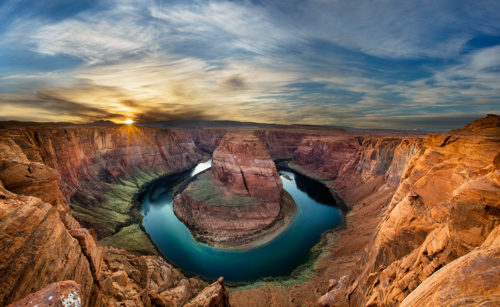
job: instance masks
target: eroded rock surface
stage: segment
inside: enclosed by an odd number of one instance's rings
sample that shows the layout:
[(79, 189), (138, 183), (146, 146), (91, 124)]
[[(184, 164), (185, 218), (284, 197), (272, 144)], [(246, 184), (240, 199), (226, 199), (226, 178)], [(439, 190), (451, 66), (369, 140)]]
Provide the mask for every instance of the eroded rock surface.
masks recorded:
[[(57, 203), (71, 213), (84, 227), (94, 229), (99, 239), (105, 238), (104, 243), (140, 254), (156, 254), (154, 247), (146, 235), (139, 227), (141, 216), (131, 200), (142, 185), (163, 175), (181, 171), (194, 166), (205, 155), (195, 145), (189, 134), (183, 131), (131, 126), (16, 126), (0, 132), (4, 159), (0, 163), (0, 173), (7, 189), (15, 193), (33, 195), (53, 204)], [(131, 244), (139, 240), (143, 240), (138, 244)]]
[[(196, 296), (204, 286), (197, 280), (184, 278), (181, 273), (157, 256), (138, 256), (122, 250), (98, 246), (96, 233), (83, 227), (72, 216), (59, 185), (59, 173), (43, 162), (38, 150), (48, 144), (24, 148), (13, 140), (19, 137), (17, 129), (13, 136), (0, 137), (0, 228), (0, 256), (3, 260), (0, 264), (0, 305), (10, 304), (46, 287), (42, 294), (61, 290), (61, 281), (72, 280), (79, 285), (79, 297), (82, 306), (153, 306), (152, 300), (155, 291), (166, 292), (184, 286), (187, 294), (182, 301), (171, 297), (168, 301), (169, 306), (181, 306)], [(29, 298), (40, 298), (49, 296), (37, 294)], [(89, 157), (80, 157), (82, 162)]]
[(206, 241), (220, 247), (241, 247), (250, 243), (260, 244), (271, 239), (284, 229), (295, 213), (293, 199), (284, 195), (281, 180), (274, 163), (258, 138), (250, 132), (227, 133), (213, 154), (211, 171), (202, 174), (174, 199), (174, 210), (176, 214), (192, 231), (198, 240)]
[[(388, 208), (383, 222), (379, 225), (375, 235), (361, 261), (358, 265), (359, 269), (351, 276), (351, 281), (346, 295), (351, 306), (398, 305), (411, 293), (421, 286), (430, 290), (443, 291), (443, 272), (451, 272), (452, 268), (457, 270), (457, 274), (448, 274), (448, 285), (457, 284), (457, 289), (464, 286), (464, 279), (471, 279), (469, 286), (462, 295), (456, 295), (457, 301), (475, 293), (482, 299), (490, 295), (498, 295), (498, 288), (489, 286), (489, 280), (484, 286), (472, 281), (477, 270), (478, 277), (490, 280), (484, 276), (496, 272), (498, 264), (494, 261), (490, 261), (491, 271), (484, 273), (484, 266), (472, 259), (480, 259), (472, 253), (480, 247), (492, 231), (500, 222), (500, 174), (498, 162), (500, 149), (500, 139), (498, 135), (487, 136), (489, 132), (474, 134), (482, 123), (468, 125), (474, 127), (469, 133), (453, 134), (428, 135), (424, 143), (424, 148), (408, 165), (397, 190)], [(411, 297), (428, 305), (439, 301), (438, 294), (427, 300), (421, 297), (423, 289), (420, 294)], [(454, 298), (446, 296), (442, 291), (443, 302), (453, 302)], [(483, 256), (493, 260), (495, 254), (485, 251)], [(500, 121), (497, 116), (497, 126)], [(488, 121), (491, 127), (491, 117)]]
[(44, 306), (65, 307), (78, 307), (82, 306), (82, 299), (80, 287), (75, 281), (62, 281), (61, 282), (53, 283), (38, 291), (8, 306), (11, 307), (40, 307)]
[[(293, 286), (267, 284), (261, 287), (232, 291), (229, 296), (230, 303), (237, 306), (312, 306), (318, 303), (328, 306), (375, 306), (379, 305), (428, 306), (457, 304), (499, 305), (499, 256), (498, 244), (500, 217), (500, 140), (498, 134), (500, 123), (498, 116), (489, 116), (454, 132), (427, 136), (402, 134), (370, 134), (307, 132), (296, 146), (291, 166), (297, 170), (324, 182), (353, 208), (346, 218), (346, 226), (332, 234), (330, 249), (316, 264), (311, 279)], [(217, 282), (202, 290), (206, 285), (200, 280), (187, 277), (157, 256), (141, 256), (114, 248), (98, 247), (93, 231), (85, 229), (69, 212), (66, 200), (71, 193), (79, 195), (93, 204), (93, 210), (103, 206), (102, 196), (109, 192), (108, 184), (122, 180), (132, 165), (143, 167), (167, 164), (155, 158), (158, 146), (138, 142), (135, 146), (149, 148), (132, 150), (136, 164), (126, 164), (126, 140), (122, 134), (120, 143), (108, 143), (107, 128), (94, 128), (88, 137), (101, 141), (80, 149), (73, 143), (92, 144), (76, 137), (79, 128), (64, 129), (59, 127), (21, 128), (0, 131), (0, 245), (6, 248), (0, 249), (0, 276), (7, 276), (0, 281), (0, 305), (10, 304), (55, 282), (74, 280), (80, 287), (83, 306), (177, 306), (188, 304), (199, 306), (225, 305), (227, 296), (223, 283)], [(144, 132), (149, 138), (156, 133), (166, 144), (166, 155), (186, 166), (196, 163), (182, 153), (203, 157), (190, 141), (180, 141), (182, 132), (176, 135), (152, 131)], [(256, 134), (262, 140), (281, 142), (273, 155), (290, 155), (295, 141), (283, 139), (285, 134)], [(209, 149), (220, 141), (215, 137), (204, 144)], [(247, 189), (237, 196), (251, 195)], [(110, 158), (109, 162), (102, 162), (103, 157)]]
[(230, 133), (226, 134), (213, 154), (211, 171), (217, 180), (223, 183), (232, 193), (246, 195), (260, 199), (269, 202), (279, 202), (283, 188), (282, 183), (273, 161), (268, 153), (258, 138), (252, 133)]

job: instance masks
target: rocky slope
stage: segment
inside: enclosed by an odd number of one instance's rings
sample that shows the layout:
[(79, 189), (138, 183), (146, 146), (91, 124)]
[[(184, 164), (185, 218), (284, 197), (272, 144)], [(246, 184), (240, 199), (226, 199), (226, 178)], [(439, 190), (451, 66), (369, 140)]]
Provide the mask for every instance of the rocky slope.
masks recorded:
[[(376, 233), (359, 265), (360, 269), (352, 277), (347, 293), (350, 305), (395, 305), (400, 303), (425, 280), (454, 260), (466, 255), (482, 244), (491, 232), (500, 222), (500, 179), (499, 175), (500, 147), (500, 137), (479, 135), (469, 130), (466, 135), (452, 134), (428, 135), (423, 143), (424, 147), (407, 167), (402, 180), (388, 208), (384, 220), (378, 227)], [(460, 279), (464, 276), (448, 276), (452, 284), (454, 278)], [(460, 296), (467, 296), (470, 291), (477, 291), (471, 288)], [(449, 301), (442, 301), (445, 305), (450, 303), (453, 298), (449, 297)], [(500, 268), (490, 268), (498, 273)], [(497, 116), (497, 127), (500, 122)]]
[(188, 226), (198, 240), (206, 241), (220, 247), (240, 247), (250, 244), (262, 243), (269, 240), (280, 232), (292, 218), (295, 212), (292, 198), (284, 194), (280, 177), (274, 163), (258, 138), (250, 132), (226, 133), (213, 154), (211, 171), (200, 175), (196, 180), (189, 184), (183, 192), (174, 198), (174, 211), (178, 218)]
[[(52, 132), (34, 131), (29, 128), (17, 128), (13, 131), (3, 131), (0, 140), (0, 244), (0, 258), (4, 259), (0, 264), (0, 306), (12, 303), (55, 282), (71, 280), (77, 283), (80, 293), (80, 298), (83, 306), (151, 306), (162, 300), (168, 302), (169, 306), (180, 306), (192, 300), (196, 302), (206, 300), (206, 305), (213, 301), (223, 302), (226, 295), (224, 286), (219, 283), (210, 287), (212, 295), (197, 297), (203, 286), (200, 281), (186, 278), (158, 256), (137, 256), (118, 249), (98, 247), (95, 232), (82, 227), (78, 221), (74, 219), (59, 187), (69, 187), (55, 170), (42, 162), (58, 162), (59, 169), (68, 169), (66, 163), (83, 163), (67, 174), (71, 184), (71, 175), (81, 175), (84, 171), (96, 175), (96, 167), (88, 170), (85, 163), (95, 158), (76, 156), (63, 164), (61, 160), (43, 159), (35, 154), (50, 147), (32, 142), (33, 147), (29, 147), (25, 137), (32, 132), (38, 140), (45, 132), (50, 141), (53, 136), (87, 133), (102, 135), (107, 128), (94, 128), (89, 132), (84, 131), (88, 128), (68, 129), (56, 129)], [(62, 157), (68, 154), (60, 143), (54, 153), (55, 157)], [(91, 150), (83, 143), (79, 145), (81, 150)], [(49, 288), (44, 293), (49, 294), (56, 290)], [(114, 161), (100, 162), (105, 165)], [(64, 137), (57, 142), (65, 142)]]
[[(94, 229), (99, 239), (106, 238), (105, 243), (140, 254), (155, 254), (156, 250), (140, 227), (141, 216), (130, 200), (142, 185), (163, 175), (181, 171), (194, 166), (204, 155), (195, 145), (187, 133), (182, 131), (130, 126), (71, 126), (67, 127), (53, 126), (20, 127), (2, 130), (4, 146), (18, 146), (25, 157), (24, 170), (20, 163), (3, 162), (3, 179), (10, 190), (16, 193), (24, 193), (23, 189), (30, 189), (29, 193), (51, 203), (58, 202), (70, 205), (74, 217), (85, 227)], [(57, 185), (59, 189), (47, 188), (49, 185)], [(53, 191), (54, 195), (48, 195), (47, 191)], [(35, 185), (26, 181), (37, 181)]]
[[(333, 279), (337, 284), (347, 283), (346, 277), (354, 268), (382, 217), (383, 213), (396, 189), (406, 166), (421, 149), (424, 136), (413, 134), (358, 134), (333, 132), (331, 136), (314, 130), (310, 135), (304, 137), (294, 153), (292, 161), (288, 165), (294, 170), (321, 181), (330, 188), (331, 192), (339, 196), (338, 204), (344, 203), (352, 209), (346, 214), (344, 226), (325, 235), (323, 239), (324, 252), (315, 263), (306, 280), (292, 286), (285, 286), (278, 283), (271, 283), (263, 287), (233, 291), (230, 296), (231, 303), (235, 306), (252, 306), (251, 302), (261, 306), (317, 306), (317, 299), (331, 288), (334, 292), (339, 286), (329, 287)], [(330, 293), (322, 302), (335, 302), (340, 306), (344, 306), (348, 303), (342, 297), (333, 299)]]
[[(274, 283), (248, 289), (235, 289), (229, 293), (229, 302), (235, 306), (314, 306), (318, 304), (337, 306), (387, 306), (485, 305), (500, 304), (499, 276), (500, 190), (500, 118), (491, 115), (450, 133), (426, 135), (393, 133), (377, 134), (298, 128), (288, 133), (268, 128), (238, 129), (250, 133), (244, 138), (258, 138), (272, 158), (293, 157), (289, 167), (323, 182), (351, 208), (344, 227), (325, 235), (325, 251), (315, 263), (306, 279), (292, 286)], [(96, 234), (82, 226), (71, 214), (67, 200), (71, 201), (74, 215), (86, 226), (96, 226), (104, 241), (120, 237), (127, 242), (136, 222), (130, 200), (143, 183), (165, 173), (187, 168), (203, 157), (204, 153), (196, 148), (195, 142), (207, 152), (215, 150), (229, 129), (223, 129), (211, 138), (195, 137), (194, 132), (144, 128), (140, 130), (151, 142), (142, 137), (135, 140), (129, 134), (112, 128), (96, 127), (18, 127), (0, 130), (0, 247), (0, 260), (0, 276), (8, 276), (0, 281), (0, 305), (10, 304), (55, 282), (73, 280), (78, 283), (84, 305), (103, 306), (196, 305), (228, 305), (228, 295), (221, 280), (202, 290), (205, 284), (199, 280), (187, 278), (161, 258), (154, 256), (140, 256), (120, 249), (97, 246)], [(237, 193), (227, 193), (250, 200), (258, 199), (245, 184), (246, 176), (233, 171), (240, 162), (231, 158), (227, 149), (221, 156), (218, 170), (230, 170), (229, 175), (221, 174)], [(258, 167), (249, 164), (250, 178), (272, 184), (273, 173), (257, 171), (261, 164), (258, 160)], [(210, 181), (222, 184), (215, 170)], [(207, 208), (198, 205), (200, 221)], [(252, 148), (234, 146), (238, 151), (251, 152)], [(105, 202), (110, 197), (122, 199), (118, 202)], [(110, 220), (110, 226), (97, 220)]]

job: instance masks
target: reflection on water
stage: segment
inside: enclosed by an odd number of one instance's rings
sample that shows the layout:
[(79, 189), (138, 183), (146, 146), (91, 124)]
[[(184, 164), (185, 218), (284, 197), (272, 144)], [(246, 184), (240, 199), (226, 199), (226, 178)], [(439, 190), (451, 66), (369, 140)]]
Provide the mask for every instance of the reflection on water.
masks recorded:
[(217, 249), (195, 241), (186, 226), (178, 220), (173, 211), (172, 200), (172, 188), (186, 178), (194, 175), (210, 167), (211, 160), (200, 164), (191, 171), (179, 175), (158, 180), (147, 191), (142, 203), (141, 212), (144, 216), (143, 223), (146, 230), (165, 257), (185, 271), (197, 274), (204, 277), (214, 279), (223, 276), (230, 282), (238, 282), (251, 281), (270, 276), (285, 276), (289, 274), (299, 265), (307, 261), (312, 246), (318, 242), (323, 232), (341, 225), (342, 217), (340, 210), (334, 206), (330, 206), (331, 202), (321, 202), (322, 199), (328, 199), (318, 182), (306, 180), (300, 176), (288, 171), (280, 171), (284, 189), (291, 194), (297, 205), (297, 213), (288, 228), (271, 241), (263, 245), (254, 248), (242, 250), (231, 250)]

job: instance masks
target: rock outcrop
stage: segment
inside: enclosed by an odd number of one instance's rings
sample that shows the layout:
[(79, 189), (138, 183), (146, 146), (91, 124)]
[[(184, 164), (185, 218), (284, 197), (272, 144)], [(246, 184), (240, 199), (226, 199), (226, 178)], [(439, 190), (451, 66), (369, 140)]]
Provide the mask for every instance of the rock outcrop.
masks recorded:
[[(289, 167), (323, 182), (352, 207), (344, 228), (335, 231), (327, 252), (315, 264), (311, 279), (292, 287), (271, 285), (231, 291), (229, 297), (222, 279), (209, 286), (199, 279), (188, 278), (159, 256), (146, 256), (116, 248), (98, 246), (97, 237), (109, 239), (139, 227), (132, 209), (119, 203), (106, 202), (108, 195), (129, 200), (141, 184), (162, 174), (187, 169), (205, 155), (195, 147), (194, 132), (146, 128), (140, 128), (135, 140), (128, 132), (111, 127), (52, 126), (26, 127), (21, 125), (0, 130), (0, 260), (0, 305), (12, 304), (28, 296), (29, 301), (47, 299), (67, 288), (78, 289), (82, 306), (226, 306), (230, 303), (239, 306), (272, 305), (375, 306), (498, 305), (500, 301), (500, 150), (500, 117), (490, 115), (460, 129), (442, 134), (421, 135), (396, 133), (382, 134), (360, 134), (316, 129), (295, 131), (291, 134), (266, 128), (237, 130), (248, 132), (243, 136), (235, 137), (224, 128), (214, 137), (205, 141), (201, 134), (196, 142), (210, 152), (215, 149), (213, 170), (203, 173), (177, 197), (174, 206), (180, 202), (190, 205), (176, 208), (176, 214), (207, 234), (212, 228), (214, 237), (231, 237), (231, 228), (237, 230), (237, 236), (259, 233), (276, 223), (283, 211), (284, 194), (277, 198), (272, 186), (279, 186), (271, 158), (294, 156)], [(234, 198), (248, 210), (228, 216), (228, 209), (217, 205)], [(89, 218), (91, 214), (83, 209), (93, 212), (105, 222), (111, 215), (110, 227)], [(205, 190), (193, 184), (205, 180)], [(244, 158), (234, 157), (232, 153), (245, 153)], [(98, 234), (85, 227), (96, 226)], [(256, 190), (261, 179), (264, 190)], [(273, 150), (272, 142), (280, 143)], [(251, 210), (254, 205), (259, 214)]]
[[(0, 194), (0, 245), (4, 247), (0, 251), (0, 257), (5, 260), (0, 264), (0, 305), (6, 305), (19, 300), (36, 291), (42, 289), (52, 283), (67, 280), (72, 280), (79, 284), (78, 289), (82, 306), (152, 306), (152, 302), (158, 293), (166, 298), (169, 306), (181, 306), (193, 299), (203, 289), (198, 280), (184, 278), (181, 273), (158, 256), (137, 256), (122, 250), (97, 246), (95, 236), (85, 228), (67, 228), (74, 224), (80, 227), (76, 221), (68, 226), (63, 223), (61, 216), (54, 206), (35, 197), (18, 195), (4, 189), (1, 183)], [(50, 297), (52, 292), (59, 291), (60, 286), (50, 286), (41, 292), (29, 297), (29, 301), (42, 302)], [(185, 294), (182, 298), (170, 294), (176, 292), (180, 286)], [(26, 301), (22, 300), (14, 306), (23, 306)], [(222, 287), (220, 291), (223, 295), (226, 290)], [(213, 297), (207, 297), (207, 301), (213, 301)]]
[(246, 195), (269, 202), (279, 202), (283, 190), (282, 183), (274, 163), (258, 138), (252, 134), (248, 133), (227, 133), (220, 142), (212, 157), (212, 173), (217, 181), (221, 182), (233, 193), (242, 195)]
[(295, 206), (292, 198), (284, 194), (280, 177), (274, 163), (258, 138), (251, 133), (227, 133), (213, 154), (211, 171), (199, 175), (197, 179), (188, 185), (183, 192), (174, 198), (174, 211), (178, 218), (187, 225), (198, 240), (205, 241), (219, 247), (242, 247), (251, 244), (260, 244), (271, 239), (284, 229), (295, 213)]
[(498, 226), (492, 231), (481, 245), (465, 255), (451, 262), (425, 280), (401, 302), (401, 307), (420, 306), (497, 306), (500, 304), (500, 226)]
[(75, 281), (62, 281), (60, 282), (53, 283), (38, 291), (8, 306), (11, 307), (39, 307), (43, 306), (66, 307), (78, 307), (82, 306), (82, 299), (80, 287)]
[(351, 305), (397, 305), (424, 280), (455, 259), (467, 254), (482, 243), (491, 231), (500, 221), (500, 192), (498, 168), (495, 162), (500, 151), (500, 138), (494, 137), (445, 135), (429, 135), (424, 142), (425, 149), (420, 152), (407, 167), (397, 191), (390, 204), (385, 219), (380, 225), (359, 267), (363, 268), (354, 275), (348, 294)]
[[(50, 147), (46, 144), (33, 143), (29, 146), (24, 137), (30, 129), (19, 127), (12, 131), (1, 131), (0, 144), (0, 250), (0, 256), (3, 260), (0, 264), (0, 305), (5, 305), (15, 302), (37, 291), (41, 292), (28, 297), (29, 303), (37, 300), (42, 304), (52, 296), (56, 305), (59, 301), (52, 293), (62, 293), (67, 283), (73, 285), (78, 284), (78, 298), (82, 306), (151, 306), (156, 292), (164, 293), (183, 286), (188, 294), (180, 301), (171, 296), (168, 300), (169, 306), (181, 306), (195, 297), (203, 288), (198, 280), (184, 278), (181, 273), (157, 256), (138, 256), (122, 250), (98, 246), (96, 233), (83, 227), (74, 219), (59, 187), (71, 187), (61, 183), (60, 174), (43, 161), (57, 161), (59, 169), (68, 169), (66, 176), (81, 175), (82, 184), (91, 180), (83, 176), (80, 170), (97, 176), (90, 179), (103, 180), (95, 173), (97, 166), (90, 170), (85, 169), (85, 161), (93, 161), (101, 166), (114, 161), (99, 162), (80, 154), (67, 161), (62, 159), (68, 152), (64, 153), (64, 138), (58, 140), (60, 150), (52, 152), (57, 159), (48, 158), (40, 153)], [(195, 155), (179, 162), (175, 169), (179, 169), (184, 162), (187, 166), (202, 155), (192, 147)], [(53, 133), (47, 131), (45, 136), (50, 140), (60, 134), (71, 136), (69, 132), (60, 128)], [(72, 133), (83, 133), (87, 128), (74, 128)], [(67, 165), (72, 163), (84, 163), (70, 170)], [(75, 141), (82, 151), (91, 149)], [(94, 133), (101, 132), (100, 128), (92, 128)], [(122, 165), (124, 172), (130, 172), (129, 168)], [(15, 303), (24, 305), (26, 300)], [(39, 135), (39, 131), (32, 131), (35, 135)], [(62, 282), (70, 279), (75, 282)], [(187, 152), (180, 153), (181, 158)]]
[(0, 251), (1, 262), (0, 267), (0, 305), (5, 305), (18, 300), (54, 282), (68, 280), (75, 280), (81, 285), (81, 292), (84, 297), (84, 304), (88, 305), (91, 294), (95, 290), (96, 281), (92, 273), (92, 263), (83, 252), (78, 240), (73, 237), (62, 221), (55, 207), (33, 196), (21, 196), (2, 189), (0, 193), (0, 244), (3, 248)]
[[(0, 132), (0, 136), (5, 159), (0, 162), (0, 175), (9, 190), (19, 194), (27, 194), (39, 197), (44, 201), (71, 208), (71, 213), (84, 227), (94, 229), (99, 239), (105, 239), (104, 243), (140, 254), (156, 254), (156, 250), (145, 233), (139, 227), (141, 216), (131, 200), (142, 185), (163, 175), (182, 171), (193, 166), (206, 155), (196, 147), (189, 133), (177, 130), (127, 126), (16, 126)], [(139, 237), (143, 244), (133, 244)]]

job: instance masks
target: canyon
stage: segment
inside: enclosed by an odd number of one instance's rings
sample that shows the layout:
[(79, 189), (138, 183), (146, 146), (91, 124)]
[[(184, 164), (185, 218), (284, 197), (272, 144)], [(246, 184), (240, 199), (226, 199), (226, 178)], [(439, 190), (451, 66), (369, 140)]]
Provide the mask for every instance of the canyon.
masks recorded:
[[(0, 305), (8, 305), (27, 298), (74, 294), (84, 306), (324, 306), (425, 306), (461, 304), (500, 304), (500, 116), (489, 115), (460, 129), (442, 133), (424, 133), (362, 131), (310, 126), (186, 127), (157, 128), (130, 126), (96, 126), (53, 124), (1, 124), (0, 139), (0, 267)], [(227, 287), (223, 278), (207, 281), (195, 276), (189, 276), (163, 258), (141, 225), (138, 196), (154, 180), (190, 169), (211, 156), (213, 160), (213, 168), (198, 176), (222, 185), (232, 195), (260, 200), (248, 213), (237, 214), (238, 224), (230, 209), (199, 215), (192, 222), (209, 234), (206, 240), (252, 233), (273, 223), (279, 214), (283, 193), (273, 160), (282, 161), (292, 170), (323, 183), (329, 190), (345, 213), (344, 227), (326, 232), (318, 245), (322, 251), (304, 277), (290, 282), (270, 281), (244, 287)], [(176, 196), (177, 217), (189, 224), (181, 204), (188, 204), (191, 211), (207, 212), (215, 208), (186, 199), (196, 180)], [(251, 215), (259, 212), (259, 219)]]

